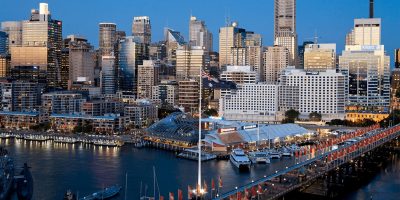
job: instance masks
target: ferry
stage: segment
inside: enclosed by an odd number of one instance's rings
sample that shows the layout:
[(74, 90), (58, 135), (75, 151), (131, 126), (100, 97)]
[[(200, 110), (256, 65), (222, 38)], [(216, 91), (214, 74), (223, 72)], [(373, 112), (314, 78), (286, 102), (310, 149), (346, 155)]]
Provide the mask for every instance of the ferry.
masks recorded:
[(235, 149), (231, 152), (230, 156), (230, 160), (234, 166), (235, 166), (240, 169), (250, 169), (251, 162), (248, 157), (244, 152), (242, 149)]
[(267, 152), (257, 151), (253, 151), (255, 152), (249, 152), (249, 158), (253, 164), (259, 163), (263, 163), (268, 164), (270, 163), (270, 159)]
[(97, 139), (99, 140), (94, 140), (93, 143), (94, 145), (101, 146), (116, 147), (118, 146), (117, 142), (113, 140), (109, 140)]
[(28, 135), (24, 136), (24, 139), (30, 141), (28, 140), (33, 141), (37, 141), (42, 142), (47, 141), (47, 138), (45, 136), (41, 135)]
[(98, 200), (109, 199), (115, 196), (120, 193), (121, 187), (117, 185), (113, 185), (115, 186), (108, 187), (103, 189), (103, 190), (96, 192), (92, 194), (79, 199), (80, 200)]
[[(177, 157), (184, 158), (197, 161), (198, 159), (198, 149), (196, 148), (189, 148), (182, 151), (182, 152), (177, 155)], [(201, 161), (206, 161), (216, 159), (217, 156), (214, 154), (207, 153), (203, 151), (201, 153)]]
[(54, 142), (57, 143), (66, 143), (73, 144), (79, 142), (76, 138), (64, 137), (56, 137), (55, 139), (54, 137)]

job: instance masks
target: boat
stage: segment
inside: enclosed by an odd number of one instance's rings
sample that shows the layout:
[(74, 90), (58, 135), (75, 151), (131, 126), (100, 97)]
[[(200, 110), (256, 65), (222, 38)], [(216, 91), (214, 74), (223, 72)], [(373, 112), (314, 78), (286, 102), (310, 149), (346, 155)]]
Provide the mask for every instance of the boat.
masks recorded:
[(33, 141), (37, 141), (42, 142), (47, 141), (47, 138), (45, 136), (41, 135), (27, 135), (23, 138), (26, 140)]
[(66, 143), (73, 144), (79, 142), (76, 138), (64, 137), (56, 137), (55, 139), (54, 137), (54, 142), (57, 143)]
[(284, 157), (291, 157), (292, 156), (292, 152), (289, 148), (283, 147), (282, 150), (282, 154), (280, 154)]
[(280, 152), (277, 150), (271, 150), (270, 152), (269, 150), (269, 155), (271, 159), (280, 159), (282, 155), (281, 152)]
[(8, 151), (0, 146), (0, 195), (0, 200), (8, 199), (11, 191), (13, 187), (14, 177), (14, 163), (12, 158), (8, 155)]
[(11, 135), (9, 133), (5, 132), (1, 133), (0, 134), (0, 139), (7, 139), (11, 137)]
[(249, 152), (249, 158), (253, 164), (259, 163), (263, 163), (268, 164), (270, 163), (270, 159), (267, 152), (257, 151), (253, 151), (255, 152)]
[(79, 199), (80, 200), (102, 200), (109, 199), (119, 194), (120, 190), (121, 190), (121, 186), (115, 185), (114, 186), (108, 187), (103, 189), (103, 190), (96, 192), (92, 194)]
[[(197, 161), (199, 156), (197, 148), (187, 148), (189, 149), (185, 149), (180, 153), (176, 156), (178, 157)], [(214, 154), (212, 154), (202, 151), (201, 154), (201, 161), (206, 161), (215, 159), (218, 157)]]
[(94, 140), (93, 143), (94, 145), (101, 146), (116, 147), (118, 146), (116, 142), (117, 141), (112, 140), (108, 140), (98, 139), (99, 140)]
[(68, 189), (64, 196), (63, 200), (77, 200), (77, 199), (76, 195), (69, 190)]
[(15, 177), (16, 181), (17, 191), (18, 200), (30, 200), (32, 199), (33, 191), (33, 179), (27, 163), (24, 163), (24, 165), (22, 171), (21, 170), (20, 175)]
[(244, 152), (243, 150), (238, 148), (233, 150), (232, 151), (230, 155), (230, 160), (234, 166), (235, 166), (240, 169), (249, 169), (251, 164), (251, 162), (248, 157)]

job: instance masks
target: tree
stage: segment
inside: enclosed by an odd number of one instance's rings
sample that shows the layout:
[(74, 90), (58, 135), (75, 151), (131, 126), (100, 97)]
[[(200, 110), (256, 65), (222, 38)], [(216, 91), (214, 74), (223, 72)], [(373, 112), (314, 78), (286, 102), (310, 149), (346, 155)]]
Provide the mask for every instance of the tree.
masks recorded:
[(285, 116), (286, 118), (294, 121), (294, 120), (298, 119), (299, 115), (300, 115), (299, 111), (293, 110), (295, 109), (291, 109), (285, 112)]
[(309, 119), (312, 121), (321, 121), (322, 117), (323, 116), (319, 113), (317, 112), (313, 112), (309, 114)]
[(344, 120), (338, 119), (334, 119), (332, 120), (331, 120), (329, 124), (332, 125), (344, 125), (345, 121), (344, 123)]
[(205, 115), (210, 116), (218, 116), (218, 111), (216, 109), (210, 108), (212, 109), (206, 109), (204, 112)]
[(363, 127), (371, 126), (377, 123), (373, 120), (368, 118), (365, 118), (367, 119), (363, 119), (360, 123), (359, 121), (359, 125)]

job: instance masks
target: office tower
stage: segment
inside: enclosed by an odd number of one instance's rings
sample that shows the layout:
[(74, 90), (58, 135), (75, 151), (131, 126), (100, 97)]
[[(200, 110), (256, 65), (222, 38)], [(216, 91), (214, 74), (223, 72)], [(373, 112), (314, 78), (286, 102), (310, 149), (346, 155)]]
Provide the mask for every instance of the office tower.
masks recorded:
[(189, 79), (196, 79), (198, 80), (200, 76), (200, 68), (204, 67), (206, 62), (205, 63), (206, 54), (205, 50), (202, 47), (198, 46), (193, 46), (191, 47), (182, 47), (176, 50), (176, 79), (177, 81)]
[(117, 37), (116, 32), (117, 32), (115, 23), (100, 23), (99, 26), (99, 45), (100, 55), (103, 56), (111, 56), (114, 51), (114, 48), (117, 41)]
[(9, 46), (17, 46), (22, 45), (22, 21), (7, 21), (5, 22), (1, 22), (1, 30), (7, 33), (8, 34)]
[(139, 17), (134, 17), (132, 25), (132, 34), (133, 36), (138, 38), (140, 43), (144, 43), (145, 44), (150, 45), (151, 41), (151, 25), (150, 18), (147, 16), (137, 16)]
[(298, 50), (298, 65), (300, 69), (304, 68), (304, 53), (306, 46), (310, 44), (314, 44), (314, 42), (312, 41), (304, 41), (302, 45), (299, 45)]
[(183, 81), (179, 81), (178, 86), (179, 84), (178, 92), (179, 90), (178, 96), (179, 94), (179, 106), (183, 107), (185, 111), (185, 112), (189, 112), (193, 113), (197, 111), (198, 111), (199, 101), (199, 82), (195, 80), (185, 80)]
[(134, 36), (127, 36), (127, 37), (119, 41), (119, 45), (118, 52), (119, 55), (118, 60), (118, 84), (119, 90), (126, 91), (133, 91), (136, 95), (137, 89), (137, 77), (138, 65), (141, 65), (143, 62), (143, 54), (144, 44), (140, 43), (139, 39)]
[(166, 49), (168, 63), (169, 63), (173, 66), (177, 65), (176, 64), (176, 50), (181, 47), (182, 47), (186, 44), (183, 37), (180, 33), (180, 32), (167, 28), (165, 28), (164, 31), (164, 38)]
[(206, 26), (204, 21), (198, 20), (196, 17), (192, 16), (190, 17), (189, 28), (189, 44), (192, 46), (200, 46), (204, 48), (207, 52), (212, 52), (213, 50), (213, 37), (211, 32), (209, 32)]
[(308, 44), (310, 45), (306, 45), (304, 52), (304, 70), (311, 71), (323, 71), (327, 69), (336, 69), (336, 44)]
[(391, 113), (393, 110), (400, 110), (400, 98), (398, 98), (396, 94), (398, 94), (400, 91), (399, 92), (400, 86), (400, 69), (398, 68), (394, 68), (391, 74), (391, 98), (390, 109)]
[(52, 114), (72, 114), (81, 113), (81, 109), (83, 104), (87, 100), (81, 95), (83, 94), (76, 93), (72, 93), (68, 91), (69, 92), (55, 92), (43, 94), (41, 97), (41, 103), (42, 107), (41, 108), (42, 114), (46, 115), (47, 117)]
[(148, 60), (144, 60), (142, 65), (138, 65), (138, 82), (137, 86), (138, 98), (143, 99), (150, 99), (152, 96), (152, 87), (158, 84), (159, 80), (159, 66), (154, 62), (156, 61)]
[(304, 118), (308, 119), (310, 113), (315, 112), (321, 114), (323, 120), (329, 121), (333, 119), (344, 119), (345, 115), (345, 100), (347, 77), (341, 73), (334, 70), (327, 70), (323, 72), (309, 72), (299, 69), (294, 69), (294, 67), (290, 67), (284, 70), (280, 78), (279, 105), (279, 110), (284, 112), (290, 109), (294, 109), (300, 112), (300, 118)]
[(243, 60), (243, 56), (245, 59), (245, 43), (246, 33), (245, 29), (238, 28), (238, 22), (234, 22), (228, 26), (220, 28), (219, 33), (219, 67), (223, 66), (232, 65), (239, 63), (240, 61), (244, 63)]
[(11, 57), (9, 55), (5, 54), (0, 54), (0, 78), (3, 78), (9, 76), (10, 67), (10, 63)]
[(253, 66), (255, 71), (260, 75), (261, 73), (263, 61), (262, 57), (263, 53), (262, 42), (262, 37), (260, 34), (256, 34), (253, 32), (247, 32), (246, 35), (245, 43), (246, 49), (246, 59), (245, 65), (252, 66)]
[(67, 37), (68, 42), (69, 60), (69, 80), (72, 82), (78, 82), (76, 81), (85, 82), (94, 82), (94, 70), (96, 66), (96, 53), (94, 50), (92, 44), (88, 43), (86, 39), (72, 35)]
[(0, 89), (1, 87), (0, 94), (1, 100), (0, 102), (2, 110), (4, 111), (25, 112), (38, 111), (40, 107), (41, 100), (41, 96), (43, 92), (43, 84), (38, 84), (34, 82), (16, 81), (7, 81), (5, 82), (0, 82)]
[(113, 56), (102, 56), (102, 60), (101, 67), (102, 65), (101, 76), (101, 86), (102, 94), (115, 94), (116, 92), (116, 76), (115, 61), (115, 57)]
[(282, 46), (288, 49), (290, 54), (289, 58), (289, 65), (295, 66), (297, 61), (297, 44), (296, 21), (296, 0), (275, 0), (274, 3), (274, 44), (277, 45)]
[(37, 84), (47, 84), (47, 80), (46, 71), (41, 69), (40, 66), (15, 66), (9, 70), (9, 74), (8, 76), (12, 78), (10, 79), (16, 80), (32, 82), (34, 82)]
[(167, 56), (166, 46), (164, 41), (159, 41), (161, 42), (154, 43), (149, 46), (149, 59), (154, 60), (160, 60), (160, 61), (164, 60)]
[(348, 87), (348, 109), (355, 110), (382, 111), (388, 111), (390, 95), (390, 57), (385, 55), (384, 46), (382, 45), (367, 46), (361, 45), (348, 45), (339, 58), (339, 66), (342, 71), (345, 71), (349, 78)]
[(6, 32), (0, 31), (0, 55), (3, 55), (8, 53), (8, 34)]
[(33, 9), (31, 12), (31, 16), (30, 20), (22, 21), (22, 44), (17, 46), (10, 45), (11, 61), (12, 68), (16, 66), (32, 65), (39, 66), (41, 69), (46, 71), (47, 81), (47, 87), (50, 88), (59, 87), (61, 78), (60, 75), (62, 40), (62, 21), (52, 19), (52, 18), (48, 9), (48, 5), (44, 3), (40, 3), (40, 10)]
[(259, 81), (257, 72), (255, 71), (253, 66), (226, 66), (226, 70), (223, 71), (220, 75), (220, 79), (222, 80), (231, 81), (237, 84), (255, 84)]
[(263, 66), (264, 66), (263, 76), (263, 80), (267, 82), (276, 82), (278, 81), (282, 71), (288, 66), (290, 65), (290, 52), (286, 47), (280, 46), (271, 46), (266, 49), (263, 56), (264, 62)]
[(400, 68), (400, 49), (395, 49), (395, 68)]

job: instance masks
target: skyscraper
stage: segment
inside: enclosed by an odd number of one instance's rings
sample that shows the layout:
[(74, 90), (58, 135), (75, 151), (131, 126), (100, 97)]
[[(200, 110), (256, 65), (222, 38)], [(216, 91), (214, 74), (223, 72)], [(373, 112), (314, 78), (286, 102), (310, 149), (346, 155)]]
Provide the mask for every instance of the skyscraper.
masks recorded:
[(400, 49), (395, 49), (395, 68), (400, 68)]
[(0, 31), (0, 55), (8, 53), (8, 34), (6, 32)]
[(134, 17), (132, 25), (132, 35), (138, 38), (140, 42), (145, 44), (150, 45), (151, 41), (151, 27), (150, 18), (147, 16), (137, 16), (139, 17)]
[(274, 41), (275, 45), (283, 46), (289, 50), (290, 55), (289, 64), (293, 66), (296, 65), (297, 59), (297, 44), (296, 21), (296, 0), (275, 0), (274, 3)]
[(205, 67), (206, 62), (205, 61), (205, 50), (200, 46), (194, 46), (190, 47), (183, 47), (179, 48), (176, 52), (176, 78), (178, 81), (190, 79), (197, 79), (199, 78), (200, 70), (201, 67)]
[(112, 55), (112, 52), (114, 52), (115, 43), (117, 42), (116, 29), (117, 28), (115, 23), (100, 23), (99, 26), (99, 45), (100, 55), (103, 56), (108, 56)]
[(208, 52), (212, 52), (213, 50), (212, 45), (213, 45), (212, 41), (213, 41), (212, 33), (208, 31), (204, 21), (198, 20), (196, 17), (192, 16), (190, 17), (189, 28), (189, 44), (192, 46), (199, 46), (204, 47), (204, 49)]
[(304, 51), (304, 69), (310, 71), (324, 71), (328, 69), (336, 69), (336, 44), (308, 44), (310, 45), (306, 45), (306, 47)]
[(181, 47), (182, 47), (186, 44), (182, 35), (177, 31), (175, 31), (169, 28), (165, 28), (164, 31), (164, 39), (166, 48), (167, 58), (168, 62), (173, 66), (177, 65), (176, 64), (176, 50)]
[(142, 65), (138, 65), (138, 79), (137, 83), (138, 87), (137, 92), (138, 90), (138, 98), (142, 98), (151, 99), (152, 97), (152, 87), (158, 84), (159, 80), (159, 66), (154, 62), (156, 61), (148, 60), (144, 60)]
[(68, 46), (69, 52), (69, 80), (72, 82), (81, 81), (94, 82), (94, 69), (96, 66), (96, 54), (93, 48), (90, 43), (88, 43), (86, 39), (77, 37), (72, 35), (73, 36), (68, 36), (69, 42)]
[[(31, 12), (31, 16), (30, 20), (24, 21), (22, 23), (22, 44), (17, 46), (10, 45), (11, 59), (11, 63), (12, 67), (18, 66), (31, 65), (40, 66), (41, 69), (46, 71), (47, 81), (47, 87), (59, 87), (61, 78), (60, 77), (61, 56), (62, 42), (62, 21), (52, 19), (47, 3), (40, 3), (40, 10), (33, 9)], [(14, 23), (14, 27), (18, 27), (18, 25)], [(15, 35), (19, 35), (16, 32)]]
[(140, 39), (133, 36), (127, 36), (127, 37), (119, 41), (119, 46), (118, 50), (119, 54), (118, 61), (118, 84), (119, 90), (128, 91), (133, 91), (136, 95), (137, 85), (137, 72), (138, 68), (137, 67), (143, 63), (143, 59), (142, 55), (143, 55), (144, 44), (140, 42)]
[(276, 82), (278, 81), (280, 76), (283, 71), (289, 64), (290, 57), (290, 53), (288, 49), (282, 46), (274, 46), (270, 47), (267, 47), (266, 51), (264, 53), (264, 63), (263, 80), (267, 82)]
[(219, 33), (219, 63), (220, 67), (230, 65), (237, 65), (239, 61), (245, 59), (245, 46), (246, 30), (242, 28), (238, 28), (238, 22), (234, 22), (228, 26), (220, 28)]
[(7, 33), (8, 34), (9, 42), (9, 46), (15, 46), (22, 45), (22, 21), (7, 21), (5, 22), (1, 22), (1, 30)]
[(116, 76), (115, 61), (115, 57), (113, 56), (102, 56), (102, 60), (101, 67), (102, 65), (101, 76), (101, 88), (102, 94), (115, 94), (116, 92)]
[(252, 66), (253, 66), (255, 71), (259, 74), (261, 74), (262, 66), (263, 62), (262, 55), (263, 51), (262, 46), (262, 37), (260, 34), (256, 34), (253, 32), (247, 32), (246, 35), (245, 43), (246, 47), (246, 61), (245, 65)]

